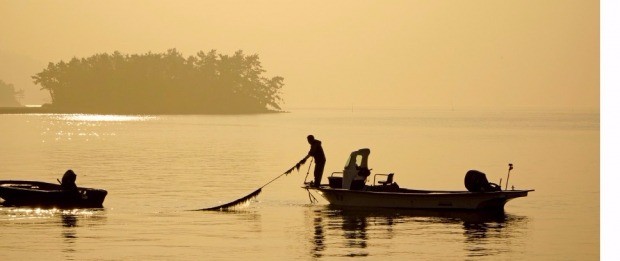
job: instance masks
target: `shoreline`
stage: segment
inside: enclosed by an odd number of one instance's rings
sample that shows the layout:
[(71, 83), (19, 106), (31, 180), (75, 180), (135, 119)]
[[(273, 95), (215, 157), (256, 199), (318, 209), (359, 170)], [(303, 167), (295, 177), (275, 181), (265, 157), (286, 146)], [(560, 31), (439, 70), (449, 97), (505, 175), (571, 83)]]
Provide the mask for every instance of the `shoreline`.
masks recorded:
[(0, 107), (0, 115), (5, 114), (92, 114), (115, 115), (243, 115), (260, 114), (283, 113), (287, 113), (287, 111), (272, 111), (268, 110), (264, 111), (258, 111), (236, 112), (232, 111), (228, 112), (199, 112), (195, 111), (191, 112), (181, 111), (150, 111), (137, 111), (133, 112), (121, 111), (88, 111), (82, 110), (60, 109), (41, 107)]

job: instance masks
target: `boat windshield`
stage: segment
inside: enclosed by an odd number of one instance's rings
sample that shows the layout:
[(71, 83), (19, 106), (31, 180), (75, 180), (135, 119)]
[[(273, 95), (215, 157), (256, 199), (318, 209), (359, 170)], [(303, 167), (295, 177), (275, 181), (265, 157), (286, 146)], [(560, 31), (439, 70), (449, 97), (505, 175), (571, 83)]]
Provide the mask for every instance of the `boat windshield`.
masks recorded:
[(357, 156), (356, 154), (354, 158), (353, 155), (347, 159), (345, 166), (345, 168), (350, 165), (352, 159), (356, 160), (355, 161), (355, 166), (358, 167), (360, 166), (362, 162), (363, 156), (358, 154)]

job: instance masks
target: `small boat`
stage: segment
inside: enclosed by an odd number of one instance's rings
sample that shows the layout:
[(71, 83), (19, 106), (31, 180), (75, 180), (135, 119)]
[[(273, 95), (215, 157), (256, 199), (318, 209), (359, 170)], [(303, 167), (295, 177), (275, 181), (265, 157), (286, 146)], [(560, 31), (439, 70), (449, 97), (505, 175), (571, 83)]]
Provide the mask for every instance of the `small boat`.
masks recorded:
[(4, 206), (25, 207), (60, 208), (64, 209), (73, 208), (99, 208), (103, 207), (103, 202), (107, 194), (107, 190), (91, 188), (77, 187), (77, 190), (67, 190), (58, 184), (35, 181), (13, 180), (0, 180), (0, 197), (5, 201), (1, 203)]
[[(449, 210), (476, 210), (503, 211), (506, 203), (515, 198), (527, 196), (534, 189), (518, 190), (502, 190), (500, 186), (488, 182), (482, 172), (471, 170), (466, 173), (465, 184), (468, 190), (457, 191), (424, 190), (401, 188), (394, 180), (394, 173), (384, 174), (374, 174), (373, 185), (366, 185), (371, 170), (368, 167), (368, 157), (370, 153), (369, 149), (365, 148), (352, 152), (342, 172), (334, 172), (328, 179), (330, 184), (322, 184), (318, 187), (313, 187), (311, 183), (307, 183), (303, 188), (312, 191), (316, 191), (332, 205), (349, 207), (393, 208), (410, 209)], [(385, 180), (376, 181), (377, 176), (386, 176)], [(509, 168), (512, 169), (512, 163)]]

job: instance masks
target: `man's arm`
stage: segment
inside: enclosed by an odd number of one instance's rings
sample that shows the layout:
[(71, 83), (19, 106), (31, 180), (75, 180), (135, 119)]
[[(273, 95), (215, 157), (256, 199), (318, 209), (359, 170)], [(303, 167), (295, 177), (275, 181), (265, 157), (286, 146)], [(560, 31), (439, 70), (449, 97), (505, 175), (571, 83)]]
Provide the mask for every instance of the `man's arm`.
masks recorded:
[(311, 158), (310, 154), (306, 155), (299, 163), (301, 166), (301, 164), (305, 164), (306, 161), (310, 156)]

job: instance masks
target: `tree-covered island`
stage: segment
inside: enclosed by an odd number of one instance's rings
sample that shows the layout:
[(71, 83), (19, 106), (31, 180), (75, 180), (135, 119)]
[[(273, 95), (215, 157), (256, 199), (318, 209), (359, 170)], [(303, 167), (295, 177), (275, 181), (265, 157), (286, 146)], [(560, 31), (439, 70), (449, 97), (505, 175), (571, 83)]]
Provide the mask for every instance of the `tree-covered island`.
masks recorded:
[(206, 53), (200, 51), (195, 56), (183, 57), (175, 48), (161, 54), (153, 53), (126, 55), (117, 51), (112, 54), (97, 54), (87, 58), (74, 58), (67, 62), (49, 63), (47, 68), (33, 76), (34, 82), (50, 93), (52, 102), (43, 106), (45, 111), (75, 113), (132, 114), (219, 114), (260, 113), (281, 111), (280, 104), (282, 100), (280, 96), (283, 85), (283, 78), (278, 76), (270, 78), (263, 75), (266, 71), (262, 68), (258, 55), (246, 55), (240, 50), (231, 55), (218, 54), (214, 49)]

